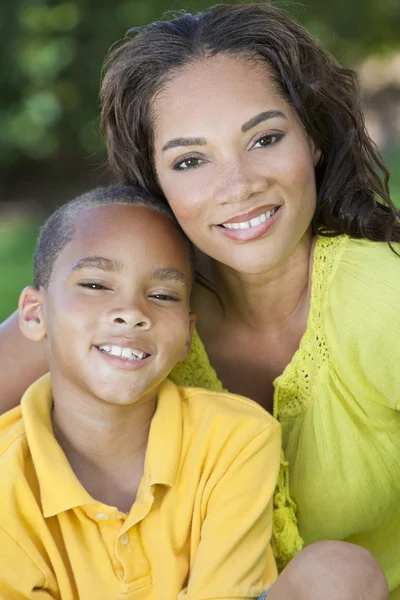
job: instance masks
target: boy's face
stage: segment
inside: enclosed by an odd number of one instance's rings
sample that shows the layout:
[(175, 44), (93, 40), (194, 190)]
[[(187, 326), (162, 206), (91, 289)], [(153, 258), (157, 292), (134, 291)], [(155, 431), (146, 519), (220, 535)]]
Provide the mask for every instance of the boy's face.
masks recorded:
[(91, 395), (113, 404), (127, 404), (154, 396), (158, 386), (167, 376), (178, 361), (184, 360), (189, 347), (195, 318), (189, 311), (191, 272), (186, 245), (173, 223), (165, 216), (144, 207), (131, 205), (110, 205), (88, 210), (77, 217), (75, 235), (56, 259), (47, 292), (40, 290), (43, 327), (43, 336), (47, 337), (49, 361), (54, 389), (67, 389)]

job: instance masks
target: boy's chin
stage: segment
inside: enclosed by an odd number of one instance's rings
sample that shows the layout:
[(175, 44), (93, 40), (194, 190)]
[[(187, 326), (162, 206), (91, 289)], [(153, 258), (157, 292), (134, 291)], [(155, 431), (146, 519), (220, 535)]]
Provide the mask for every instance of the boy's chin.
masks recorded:
[(85, 384), (86, 390), (89, 390), (92, 396), (99, 401), (112, 406), (127, 406), (155, 398), (160, 384), (156, 381), (147, 382), (141, 381), (139, 377), (137, 381), (132, 381), (132, 378), (126, 377), (108, 377), (95, 378), (90, 381), (86, 380)]
[(93, 389), (91, 390), (94, 396), (100, 401), (113, 406), (127, 406), (136, 404), (147, 399), (151, 399), (156, 394), (156, 390), (139, 390), (136, 388), (130, 388), (125, 385), (116, 385), (114, 386), (110, 386), (102, 387), (102, 389)]

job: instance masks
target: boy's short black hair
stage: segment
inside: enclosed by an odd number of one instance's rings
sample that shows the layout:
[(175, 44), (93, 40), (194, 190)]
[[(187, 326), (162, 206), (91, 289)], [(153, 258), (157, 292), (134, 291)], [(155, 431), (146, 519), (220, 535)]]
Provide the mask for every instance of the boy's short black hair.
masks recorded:
[(33, 264), (33, 284), (37, 289), (42, 288), (47, 289), (49, 284), (55, 260), (66, 245), (70, 242), (74, 235), (76, 219), (81, 212), (95, 207), (117, 204), (129, 204), (147, 207), (166, 216), (173, 221), (179, 231), (186, 241), (193, 277), (194, 275), (194, 251), (191, 243), (180, 227), (171, 210), (164, 200), (149, 194), (140, 188), (132, 185), (125, 186), (117, 185), (112, 185), (107, 187), (99, 187), (80, 196), (60, 207), (49, 217), (41, 229), (36, 248)]

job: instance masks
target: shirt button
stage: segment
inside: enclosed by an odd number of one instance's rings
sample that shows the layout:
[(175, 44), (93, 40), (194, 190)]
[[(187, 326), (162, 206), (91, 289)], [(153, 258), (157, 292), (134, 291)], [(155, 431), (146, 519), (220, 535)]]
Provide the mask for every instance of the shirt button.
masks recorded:
[(103, 513), (99, 513), (95, 515), (98, 520), (108, 520), (109, 518), (109, 516)]
[(125, 546), (126, 545), (127, 545), (129, 541), (129, 537), (127, 533), (125, 531), (120, 537), (121, 544)]

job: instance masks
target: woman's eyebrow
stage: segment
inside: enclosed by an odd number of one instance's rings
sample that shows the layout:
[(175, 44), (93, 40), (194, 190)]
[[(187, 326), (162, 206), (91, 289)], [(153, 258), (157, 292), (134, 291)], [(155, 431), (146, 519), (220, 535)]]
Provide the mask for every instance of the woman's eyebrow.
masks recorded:
[(185, 275), (181, 272), (176, 269), (168, 267), (158, 268), (153, 270), (151, 274), (151, 278), (155, 280), (162, 281), (176, 281), (182, 283), (186, 287), (188, 287), (188, 281)]
[[(244, 133), (264, 121), (278, 117), (286, 119), (286, 116), (281, 111), (275, 110), (271, 110), (269, 111), (264, 111), (253, 117), (248, 121), (242, 125), (241, 130)], [(168, 150), (172, 148), (184, 146), (203, 146), (207, 144), (206, 139), (200, 137), (188, 138), (178, 137), (180, 138), (175, 138), (169, 141), (163, 146), (162, 151)]]
[(162, 151), (165, 151), (172, 148), (182, 146), (205, 145), (207, 144), (205, 138), (188, 138), (178, 137), (180, 138), (175, 138), (169, 141), (163, 146)]
[(90, 256), (81, 259), (77, 261), (72, 268), (72, 272), (78, 270), (85, 268), (95, 268), (110, 272), (119, 272), (123, 270), (123, 265), (120, 261), (114, 260), (99, 256)]
[(244, 134), (252, 128), (261, 123), (270, 119), (277, 118), (277, 117), (282, 118), (286, 120), (286, 116), (281, 111), (275, 110), (271, 110), (267, 111), (264, 111), (251, 118), (247, 122), (242, 125), (241, 130)]

